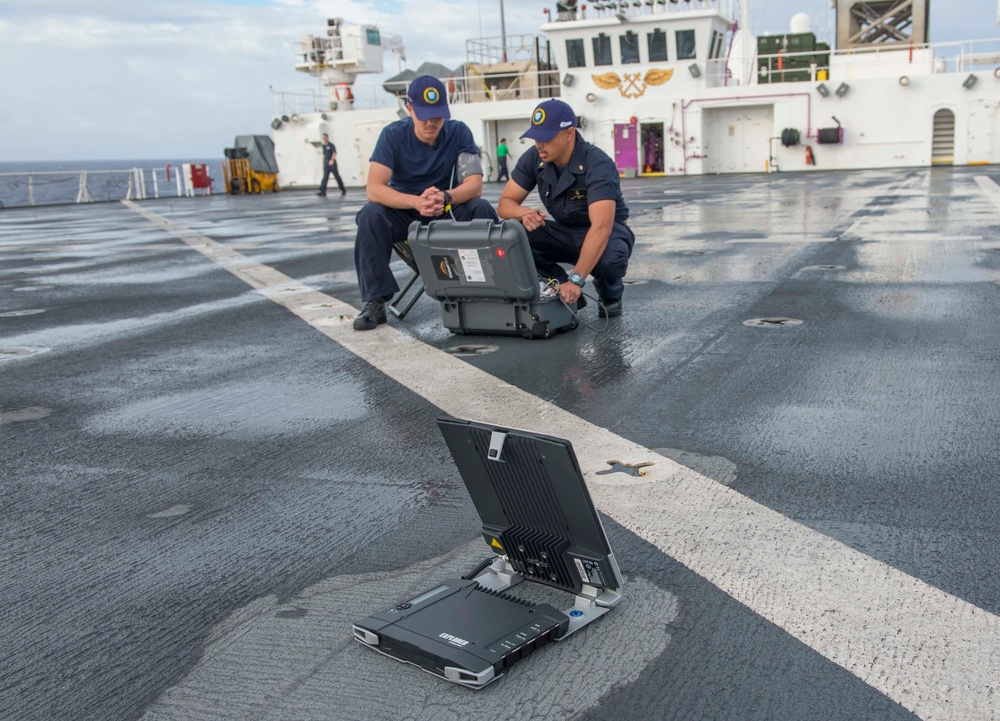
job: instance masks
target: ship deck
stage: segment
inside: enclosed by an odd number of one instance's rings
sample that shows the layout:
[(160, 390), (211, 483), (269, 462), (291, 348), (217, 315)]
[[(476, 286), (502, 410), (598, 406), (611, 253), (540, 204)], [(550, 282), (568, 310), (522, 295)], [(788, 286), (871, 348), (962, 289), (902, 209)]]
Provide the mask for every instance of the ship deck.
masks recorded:
[[(547, 340), (453, 335), (442, 327), (438, 304), (422, 297), (407, 317), (365, 334), (350, 329), (359, 300), (353, 267), (353, 218), (363, 199), (356, 188), (343, 200), (295, 192), (0, 211), (0, 649), (0, 717), (22, 721), (145, 719), (564, 719), (832, 720), (1000, 718), (1000, 311), (1000, 172), (994, 167), (624, 180), (637, 238), (622, 315), (603, 328), (593, 303), (582, 313), (587, 325)], [(374, 653), (352, 639), (351, 622), (471, 568), (488, 554), (473, 507), (433, 420), (442, 413), (544, 432), (572, 440), (626, 580), (621, 606), (579, 634), (535, 653), (483, 691), (460, 688)]]

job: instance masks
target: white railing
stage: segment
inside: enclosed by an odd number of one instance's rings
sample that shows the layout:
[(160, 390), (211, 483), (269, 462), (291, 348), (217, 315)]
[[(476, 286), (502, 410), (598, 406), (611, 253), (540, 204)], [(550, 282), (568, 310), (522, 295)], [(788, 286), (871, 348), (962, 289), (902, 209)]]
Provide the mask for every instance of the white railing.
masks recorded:
[(576, 19), (606, 18), (621, 15), (628, 17), (666, 13), (680, 13), (695, 10), (715, 9), (724, 17), (731, 20), (735, 17), (734, 12), (734, 0), (682, 0), (678, 2), (674, 0), (630, 0), (632, 2), (615, 0), (610, 1), (599, 0), (595, 3), (587, 3), (588, 9), (577, 14)]
[[(776, 82), (782, 75), (794, 76), (796, 71), (809, 70), (809, 66), (792, 66), (796, 58), (809, 58), (813, 56), (830, 56), (832, 64), (835, 59), (850, 58), (853, 66), (857, 68), (865, 68), (876, 74), (888, 67), (897, 67), (900, 63), (900, 55), (904, 56), (903, 62), (933, 73), (959, 73), (1000, 67), (1000, 39), (981, 39), (977, 40), (936, 43), (888, 43), (872, 47), (796, 52), (785, 52), (758, 56), (758, 64), (765, 67), (768, 75), (773, 75)], [(818, 70), (830, 71), (830, 65), (821, 64), (811, 69), (814, 73)]]
[[(484, 102), (520, 98), (540, 98), (557, 97), (561, 94), (558, 73), (555, 69), (503, 73), (481, 72), (470, 66), (464, 72), (440, 79), (448, 90), (449, 102), (453, 104)], [(331, 110), (328, 95), (314, 88), (286, 91), (273, 90), (275, 105), (275, 116), (285, 122), (297, 120), (293, 116), (297, 114), (351, 112)], [(353, 108), (358, 110), (380, 108), (396, 108), (401, 106), (396, 96), (386, 91), (382, 86), (355, 86), (351, 87), (354, 97)], [(405, 92), (406, 82), (400, 82), (399, 93)]]
[(544, 56), (548, 52), (547, 45), (547, 39), (543, 36), (524, 34), (516, 34), (510, 36), (473, 39), (466, 41), (466, 55), (468, 63), (485, 64), (495, 64), (539, 60), (541, 64), (554, 64), (552, 59)]
[(77, 203), (107, 202), (125, 200), (142, 200), (152, 198), (193, 195), (193, 189), (187, 188), (180, 167), (165, 166), (146, 170), (140, 168), (97, 170), (33, 171), (0, 173), (0, 208)]

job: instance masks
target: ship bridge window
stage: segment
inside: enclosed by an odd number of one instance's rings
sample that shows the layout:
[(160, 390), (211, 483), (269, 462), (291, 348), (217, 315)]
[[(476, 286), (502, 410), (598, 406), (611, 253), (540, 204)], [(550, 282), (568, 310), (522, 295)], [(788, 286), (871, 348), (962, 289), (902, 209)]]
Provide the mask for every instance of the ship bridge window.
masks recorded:
[(649, 62), (668, 61), (667, 42), (667, 36), (664, 31), (657, 29), (652, 32), (647, 34)]
[(639, 52), (639, 44), (638, 37), (633, 31), (628, 31), (620, 37), (621, 64), (640, 63)]
[(612, 65), (611, 37), (601, 32), (598, 36), (593, 38), (594, 62), (595, 66)]
[(679, 60), (696, 58), (695, 30), (678, 30), (676, 33), (677, 59)]
[(709, 47), (709, 59), (716, 59), (721, 51), (721, 42), (718, 42), (719, 38), (719, 34), (716, 30), (712, 30), (711, 40)]
[(376, 46), (380, 46), (380, 34), (378, 29), (374, 28), (368, 28), (366, 31), (366, 40), (368, 45)]
[(577, 67), (586, 67), (586, 62), (584, 44), (583, 39), (570, 39), (566, 41), (566, 46), (568, 61), (568, 67), (572, 68)]

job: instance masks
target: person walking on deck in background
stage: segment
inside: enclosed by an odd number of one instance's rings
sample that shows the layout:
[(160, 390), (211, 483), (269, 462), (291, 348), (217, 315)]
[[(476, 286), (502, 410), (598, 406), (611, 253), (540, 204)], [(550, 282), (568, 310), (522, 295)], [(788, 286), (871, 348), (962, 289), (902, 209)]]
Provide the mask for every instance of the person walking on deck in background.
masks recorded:
[(509, 153), (509, 150), (506, 144), (506, 139), (502, 138), (497, 148), (498, 168), (498, 172), (497, 181), (505, 180), (509, 180), (509, 174), (507, 165)]
[(413, 221), (428, 222), (435, 219), (451, 217), (464, 222), (478, 217), (499, 220), (493, 207), (482, 197), (483, 169), (472, 133), (464, 123), (451, 119), (445, 89), (441, 82), (430, 76), (419, 76), (411, 81), (407, 91), (406, 106), (409, 117), (390, 124), (382, 130), (371, 157), (366, 189), (368, 201), (357, 214), (355, 261), (361, 297), (366, 306), (352, 324), (355, 330), (370, 330), (387, 321), (385, 302), (394, 296), (399, 287), (389, 267), (394, 244), (406, 240), (409, 226)]
[(336, 159), (336, 147), (330, 142), (328, 134), (324, 133), (322, 136), (323, 168), (323, 177), (317, 195), (321, 197), (325, 197), (329, 176), (332, 174), (341, 192), (342, 196), (346, 195), (346, 190), (338, 171)]
[[(526, 230), (537, 270), (541, 276), (559, 280), (559, 294), (566, 304), (577, 303), (580, 309), (586, 304), (583, 292), (587, 276), (591, 274), (602, 303), (597, 312), (602, 317), (614, 317), (622, 314), (623, 281), (636, 237), (625, 222), (630, 215), (621, 191), (619, 174), (614, 162), (605, 152), (584, 140), (577, 131), (575, 113), (565, 102), (554, 99), (540, 103), (533, 112), (530, 127), (521, 137), (533, 140), (534, 146), (521, 155), (502, 193), (498, 207), (500, 218), (520, 220)], [(536, 185), (544, 210), (522, 205)], [(569, 275), (560, 263), (573, 264)]]

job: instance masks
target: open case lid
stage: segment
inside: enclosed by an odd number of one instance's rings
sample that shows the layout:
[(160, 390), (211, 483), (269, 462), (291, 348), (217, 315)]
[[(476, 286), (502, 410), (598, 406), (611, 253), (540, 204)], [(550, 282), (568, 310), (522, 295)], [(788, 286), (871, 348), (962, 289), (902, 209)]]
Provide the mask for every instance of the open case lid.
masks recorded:
[(588, 491), (570, 441), (531, 432), (442, 416), (438, 424), (482, 521), (485, 540), (494, 552), (506, 556), (514, 568), (528, 579), (578, 594), (587, 586), (616, 594), (622, 585), (622, 579), (604, 530)]
[(415, 221), (409, 227), (408, 242), (427, 294), (440, 301), (469, 299), (536, 302), (540, 297), (538, 276), (525, 230), (518, 221), (503, 221), (495, 223), (488, 219), (475, 219), (468, 221), (434, 220), (426, 224)]

